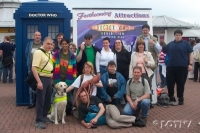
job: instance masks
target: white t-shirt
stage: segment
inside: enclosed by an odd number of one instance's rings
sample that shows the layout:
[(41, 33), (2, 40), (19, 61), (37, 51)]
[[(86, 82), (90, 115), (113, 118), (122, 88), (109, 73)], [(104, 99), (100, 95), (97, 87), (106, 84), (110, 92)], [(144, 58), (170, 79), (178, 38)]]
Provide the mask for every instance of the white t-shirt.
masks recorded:
[[(71, 86), (78, 88), (80, 88), (81, 74), (73, 83)], [(92, 79), (93, 77), (94, 76), (90, 75), (89, 76), (84, 74), (82, 84), (86, 81)], [(95, 85), (92, 93), (92, 96), (96, 96), (97, 92), (97, 88)], [(99, 82), (101, 82), (100, 80)]]
[(101, 51), (101, 53), (97, 52), (96, 55), (96, 60), (95, 58), (96, 63), (95, 61), (96, 65), (96, 71), (99, 72), (100, 72), (100, 66), (106, 66), (107, 68), (108, 62), (113, 61), (116, 63), (115, 56), (115, 54), (111, 51), (113, 50), (109, 49), (109, 52), (105, 51), (104, 46)]
[(31, 52), (32, 54), (39, 48), (32, 48)]

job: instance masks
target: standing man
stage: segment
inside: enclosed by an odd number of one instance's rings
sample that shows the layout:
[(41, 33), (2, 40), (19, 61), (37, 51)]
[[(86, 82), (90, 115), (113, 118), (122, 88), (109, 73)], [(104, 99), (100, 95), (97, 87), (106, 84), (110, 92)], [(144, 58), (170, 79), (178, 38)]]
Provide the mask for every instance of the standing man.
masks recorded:
[[(52, 73), (53, 69), (53, 65), (51, 60), (52, 56), (50, 51), (52, 47), (53, 40), (49, 37), (46, 37), (44, 40), (43, 44), (40, 48), (44, 50), (36, 50), (33, 55), (32, 67), (32, 71), (37, 82), (36, 95), (37, 95), (36, 104), (36, 124), (35, 126), (40, 129), (45, 129), (46, 127), (44, 123), (52, 123), (52, 121), (47, 118), (47, 116), (51, 103), (51, 97), (52, 91), (51, 78), (53, 74)], [(43, 70), (41, 69), (44, 68)]]
[(196, 41), (197, 44), (193, 47), (193, 51), (195, 52), (198, 51), (198, 55), (197, 56), (194, 60), (194, 80), (193, 78), (194, 82), (197, 82), (198, 78), (199, 75), (199, 83), (200, 81), (200, 66), (198, 58), (199, 58), (200, 50), (200, 41), (199, 37)]
[[(138, 39), (140, 39), (144, 40), (145, 44), (146, 51), (151, 52), (152, 55), (155, 63), (155, 66), (152, 68), (154, 72), (154, 70), (155, 70), (154, 74), (155, 72), (157, 75), (156, 70), (156, 69), (158, 65), (158, 55), (160, 52), (162, 48), (158, 42), (156, 37), (154, 37), (149, 33), (150, 31), (150, 26), (148, 24), (144, 24), (142, 27), (142, 35), (139, 35), (137, 38), (133, 47), (133, 51), (137, 50), (136, 49), (136, 44)], [(157, 78), (155, 81), (155, 85), (157, 80)], [(151, 103), (151, 108), (153, 107)], [(153, 86), (150, 86), (151, 90), (152, 89), (151, 87)], [(155, 77), (157, 77), (156, 75)], [(152, 76), (153, 78), (153, 75)]]
[(3, 83), (6, 83), (7, 82), (7, 78), (9, 75), (9, 83), (13, 83), (13, 58), (14, 48), (13, 44), (10, 43), (10, 38), (9, 36), (5, 36), (4, 38), (4, 42), (0, 45), (0, 56), (2, 56), (3, 72)]
[(63, 38), (64, 38), (64, 34), (63, 33), (59, 33), (56, 35), (57, 41), (57, 42), (55, 46), (53, 51), (55, 52), (61, 49), (62, 47), (60, 43)]
[(149, 33), (150, 31), (150, 26), (148, 24), (144, 24), (142, 27), (142, 35), (139, 35), (137, 38), (133, 47), (133, 51), (137, 50), (136, 49), (136, 43), (138, 39), (141, 39), (145, 41), (145, 45), (146, 49), (144, 50), (151, 52), (151, 53), (153, 57), (155, 62), (155, 67), (154, 67), (155, 69), (158, 65), (158, 55), (160, 52), (162, 48), (158, 42), (156, 37), (154, 37)]
[(151, 95), (149, 84), (147, 80), (145, 78), (141, 77), (142, 73), (142, 68), (139, 66), (135, 66), (133, 69), (133, 78), (128, 80), (127, 82), (126, 89), (126, 98), (128, 102), (125, 106), (123, 112), (124, 115), (128, 115), (139, 116), (140, 111), (141, 109), (142, 116), (141, 118), (145, 121), (147, 120), (149, 108), (150, 108), (150, 93)]
[(174, 86), (176, 82), (177, 90), (177, 95), (179, 103), (179, 105), (183, 105), (184, 103), (184, 88), (188, 73), (188, 71), (192, 70), (193, 60), (193, 51), (191, 45), (187, 42), (183, 40), (182, 39), (182, 34), (183, 34), (182, 30), (175, 30), (174, 32), (175, 40), (171, 42), (163, 48), (163, 52), (168, 54), (169, 58), (169, 59), (167, 67), (166, 78), (169, 96), (170, 100), (170, 104), (174, 104), (176, 101), (175, 97), (174, 96)]
[[(77, 67), (78, 75), (81, 75), (82, 73), (83, 67), (85, 63), (89, 61), (90, 62), (94, 65), (92, 66), (96, 66), (95, 64), (96, 52), (98, 51), (98, 47), (97, 49), (96, 47), (92, 45), (92, 35), (90, 34), (86, 34), (84, 37), (84, 44), (83, 42), (79, 48), (78, 48), (76, 60), (77, 60)], [(96, 73), (96, 68), (95, 71)]]
[[(32, 64), (33, 54), (36, 50), (42, 46), (41, 35), (42, 34), (38, 31), (37, 30), (34, 34), (34, 40), (27, 43), (25, 52), (25, 56), (27, 60), (27, 64), (28, 72), (30, 72), (32, 67)], [(29, 103), (28, 109), (32, 109), (31, 108), (35, 107), (36, 97), (36, 92), (32, 90), (35, 88), (30, 88), (29, 86), (30, 101), (30, 105)]]

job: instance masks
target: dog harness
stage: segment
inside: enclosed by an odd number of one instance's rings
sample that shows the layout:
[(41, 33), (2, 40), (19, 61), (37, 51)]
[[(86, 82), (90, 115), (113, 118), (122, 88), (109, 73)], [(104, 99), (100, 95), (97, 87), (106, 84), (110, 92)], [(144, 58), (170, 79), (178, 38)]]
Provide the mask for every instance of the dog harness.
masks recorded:
[(64, 97), (58, 97), (54, 98), (54, 103), (63, 102), (61, 101), (66, 101), (67, 100), (67, 96), (62, 96)]
[[(58, 103), (59, 102), (66, 101), (67, 100), (67, 96), (62, 96), (64, 97), (60, 97), (54, 98), (53, 104), (54, 103)], [(52, 111), (52, 104), (49, 110), (49, 113), (53, 112)]]

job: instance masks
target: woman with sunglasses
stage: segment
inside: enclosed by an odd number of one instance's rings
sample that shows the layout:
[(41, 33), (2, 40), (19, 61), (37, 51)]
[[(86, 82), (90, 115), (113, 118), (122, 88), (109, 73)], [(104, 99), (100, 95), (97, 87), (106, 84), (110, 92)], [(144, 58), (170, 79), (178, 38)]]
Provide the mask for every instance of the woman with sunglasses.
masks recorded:
[(110, 39), (107, 37), (103, 39), (103, 46), (102, 50), (98, 51), (96, 54), (95, 65), (96, 63), (96, 70), (98, 74), (99, 72), (102, 76), (106, 71), (107, 73), (107, 68), (108, 62), (113, 61), (114, 61), (114, 54), (110, 48), (109, 45), (110, 47)]
[(122, 75), (125, 79), (127, 82), (129, 75), (129, 67), (131, 54), (126, 50), (123, 44), (123, 42), (119, 39), (115, 40), (115, 41), (113, 49), (113, 53), (115, 54), (117, 69), (118, 72), (122, 74)]

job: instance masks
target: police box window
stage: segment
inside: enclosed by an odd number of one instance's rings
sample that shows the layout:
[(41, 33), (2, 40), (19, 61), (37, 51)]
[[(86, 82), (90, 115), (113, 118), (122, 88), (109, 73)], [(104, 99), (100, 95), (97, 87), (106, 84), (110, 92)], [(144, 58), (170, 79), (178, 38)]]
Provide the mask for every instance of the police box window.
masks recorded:
[(33, 39), (33, 38), (35, 31), (38, 31), (38, 25), (27, 25), (27, 39)]
[(48, 25), (48, 36), (52, 38), (52, 39), (56, 39), (56, 36), (59, 32), (59, 26), (57, 25)]

